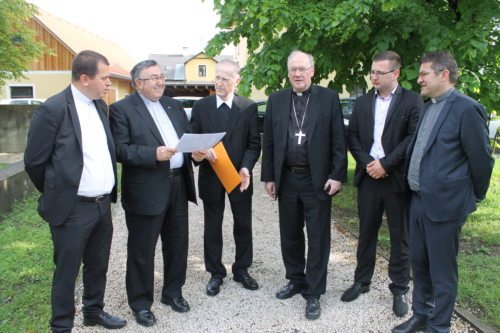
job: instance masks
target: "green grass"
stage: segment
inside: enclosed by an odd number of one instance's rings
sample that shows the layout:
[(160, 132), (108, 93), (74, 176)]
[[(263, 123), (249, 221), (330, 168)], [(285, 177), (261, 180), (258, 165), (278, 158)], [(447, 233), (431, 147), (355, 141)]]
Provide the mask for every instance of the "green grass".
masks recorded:
[[(478, 207), (477, 211), (470, 215), (462, 231), (460, 243), (460, 252), (458, 257), (459, 271), (459, 288), (457, 302), (459, 306), (469, 310), (485, 322), (500, 330), (500, 213), (500, 161), (497, 160), (493, 172), (487, 197)], [(355, 234), (359, 233), (358, 228), (356, 189), (352, 184), (354, 174), (355, 162), (350, 154), (349, 161), (348, 184), (344, 184), (341, 195), (333, 201), (333, 216), (343, 226)], [(384, 221), (379, 234), (379, 245), (382, 253), (387, 255), (389, 248), (389, 238), (387, 225)]]
[(0, 169), (4, 168), (8, 166), (9, 166), (9, 164), (1, 163), (0, 164)]
[(49, 330), (48, 324), (50, 317), (50, 293), (53, 268), (52, 259), (52, 243), (48, 224), (39, 217), (36, 210), (36, 196), (32, 195), (25, 202), (16, 206), (12, 212), (0, 217), (0, 332), (45, 332)]

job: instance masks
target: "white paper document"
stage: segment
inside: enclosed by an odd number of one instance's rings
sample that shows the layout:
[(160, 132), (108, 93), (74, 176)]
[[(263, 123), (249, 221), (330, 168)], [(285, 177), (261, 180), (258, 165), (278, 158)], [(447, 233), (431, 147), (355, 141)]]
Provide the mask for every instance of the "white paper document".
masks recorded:
[(181, 152), (185, 153), (197, 151), (204, 150), (211, 148), (219, 142), (224, 136), (227, 132), (222, 132), (220, 133), (209, 133), (199, 134), (185, 133), (180, 139), (176, 147), (177, 152)]

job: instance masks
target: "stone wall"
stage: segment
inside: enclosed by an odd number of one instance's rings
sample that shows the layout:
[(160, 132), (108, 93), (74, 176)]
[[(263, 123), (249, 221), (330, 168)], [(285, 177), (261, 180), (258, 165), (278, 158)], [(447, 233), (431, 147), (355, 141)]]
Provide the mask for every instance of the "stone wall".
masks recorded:
[(27, 135), (32, 114), (37, 107), (36, 105), (0, 105), (0, 153), (19, 153), (25, 150), (27, 139)]
[(28, 195), (36, 191), (36, 189), (29, 178), (28, 174), (24, 170), (24, 165), (23, 161), (19, 161), (10, 165), (10, 166), (0, 169), (0, 214), (8, 211), (11, 209), (15, 202), (21, 201)]

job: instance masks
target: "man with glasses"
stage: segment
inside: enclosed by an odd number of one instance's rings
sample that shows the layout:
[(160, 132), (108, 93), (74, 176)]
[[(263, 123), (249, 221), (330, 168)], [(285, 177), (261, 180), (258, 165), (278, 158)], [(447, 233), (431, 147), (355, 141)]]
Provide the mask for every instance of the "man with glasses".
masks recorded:
[[(250, 100), (235, 94), (235, 90), (240, 80), (238, 63), (227, 59), (221, 61), (216, 65), (215, 74), (215, 88), (216, 94), (202, 99), (196, 102), (192, 110), (191, 124), (194, 133), (206, 133), (227, 132), (222, 141), (232, 162), (238, 171), (241, 178), (241, 185), (228, 194), (228, 197), (233, 215), (233, 232), (236, 250), (235, 260), (232, 266), (233, 279), (249, 290), (258, 290), (258, 284), (248, 272), (253, 260), (252, 229), (252, 201), (253, 187), (251, 174), (254, 166), (260, 155), (261, 146), (256, 103)], [(200, 163), (198, 185), (200, 197), (203, 201), (204, 213), (204, 257), (206, 270), (210, 273), (211, 277), (206, 287), (206, 293), (210, 296), (217, 295), (227, 273), (222, 261), (222, 250), (223, 246), (222, 229), (223, 216), (225, 207), (225, 189), (212, 168), (208, 161), (214, 161), (218, 158), (210, 148), (205, 161)]]
[(117, 160), (122, 163), (122, 205), (125, 211), (128, 231), (126, 283), (128, 302), (138, 323), (144, 326), (153, 326), (157, 321), (150, 309), (153, 303), (154, 287), (154, 257), (158, 237), (161, 236), (164, 274), (161, 302), (172, 307), (175, 312), (189, 312), (189, 305), (182, 295), (182, 290), (186, 277), (188, 242), (188, 200), (196, 203), (193, 173), (190, 154), (177, 153), (174, 148), (183, 134), (190, 131), (190, 125), (179, 101), (163, 96), (165, 84), (160, 66), (153, 60), (146, 60), (135, 65), (131, 72), (132, 84), (137, 92), (110, 106), (111, 114), (110, 120), (117, 151)]
[(357, 196), (359, 223), (359, 237), (357, 249), (357, 264), (354, 276), (354, 284), (343, 293), (341, 300), (347, 302), (357, 299), (361, 293), (368, 293), (375, 266), (378, 233), (385, 210), (389, 230), (391, 247), (388, 273), (391, 280), (389, 288), (393, 295), (393, 311), (396, 316), (403, 317), (408, 313), (408, 305), (406, 297), (409, 281), (408, 236), (406, 214), (408, 203), (408, 190), (405, 184), (404, 169), (406, 150), (410, 140), (415, 131), (419, 119), (422, 102), (419, 94), (402, 88), (398, 83), (401, 64), (399, 55), (392, 51), (385, 51), (374, 56), (372, 62), (370, 76), (374, 89), (356, 100), (348, 129), (348, 143), (350, 151), (356, 161), (354, 184), (357, 188)]
[[(314, 74), (314, 60), (312, 55), (297, 50), (292, 52), (288, 58), (288, 77), (292, 87), (271, 94), (268, 100), (264, 124), (262, 175), (266, 191), (272, 199), (278, 199), (281, 248), (288, 284), (276, 292), (277, 299), (287, 299), (300, 292), (307, 300), (305, 312), (306, 318), (312, 320), (319, 318), (321, 311), (319, 299), (325, 292), (331, 240), (331, 197), (340, 191), (342, 182), (346, 181), (347, 171), (346, 144), (341, 106), (337, 92), (312, 84), (312, 78)], [(308, 248), (306, 264), (304, 224), (307, 232)]]
[(391, 331), (397, 333), (410, 333), (419, 331), (444, 333), (449, 332), (451, 319), (455, 302), (458, 282), (458, 270), (456, 258), (458, 252), (460, 231), (469, 214), (476, 210), (476, 204), (485, 198), (488, 188), (494, 162), (491, 153), (486, 122), (487, 117), (484, 107), (474, 100), (456, 91), (454, 87), (458, 79), (457, 63), (448, 51), (436, 51), (424, 54), (421, 61), (418, 83), (421, 87), (421, 95), (431, 99), (423, 107), (422, 118), (410, 143), (407, 156), (408, 165), (407, 180), (412, 192), (409, 219), (410, 243), (410, 254), (413, 277), (412, 317)]

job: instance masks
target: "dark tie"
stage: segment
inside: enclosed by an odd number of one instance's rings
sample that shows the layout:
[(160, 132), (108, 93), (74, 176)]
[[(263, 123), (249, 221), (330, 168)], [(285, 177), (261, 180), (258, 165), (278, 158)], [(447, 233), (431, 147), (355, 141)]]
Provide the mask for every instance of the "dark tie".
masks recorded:
[(221, 123), (223, 127), (223, 129), (227, 129), (227, 125), (230, 113), (230, 109), (228, 105), (226, 103), (222, 103), (219, 108)]

